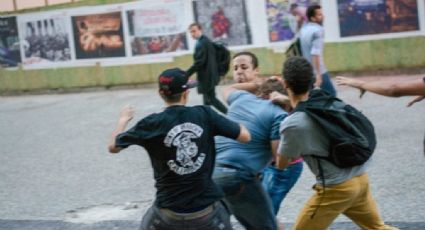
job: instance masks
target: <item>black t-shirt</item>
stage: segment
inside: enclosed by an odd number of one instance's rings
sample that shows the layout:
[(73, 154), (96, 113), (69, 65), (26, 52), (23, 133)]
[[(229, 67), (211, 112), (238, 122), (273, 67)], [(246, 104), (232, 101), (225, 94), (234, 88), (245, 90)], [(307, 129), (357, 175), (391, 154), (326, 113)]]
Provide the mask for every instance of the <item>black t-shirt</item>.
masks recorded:
[(214, 167), (216, 154), (214, 136), (219, 135), (235, 139), (239, 136), (240, 128), (238, 124), (231, 121), (220, 115), (207, 106), (196, 106), (192, 107), (180, 106), (173, 106), (166, 108), (162, 113), (153, 114), (141, 120), (129, 130), (117, 136), (116, 141), (116, 147), (126, 148), (131, 145), (139, 145), (145, 148), (149, 154), (154, 171), (155, 187), (157, 188), (156, 205), (161, 208), (167, 208), (181, 212), (195, 210), (205, 207), (222, 197), (222, 192), (214, 183), (211, 178)]

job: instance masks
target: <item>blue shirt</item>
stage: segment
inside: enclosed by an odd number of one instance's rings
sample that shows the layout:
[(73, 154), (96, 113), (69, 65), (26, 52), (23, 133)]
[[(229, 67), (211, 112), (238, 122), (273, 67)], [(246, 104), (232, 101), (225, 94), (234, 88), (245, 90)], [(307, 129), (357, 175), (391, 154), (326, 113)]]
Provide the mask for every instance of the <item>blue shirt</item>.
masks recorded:
[[(306, 58), (313, 66), (312, 59), (312, 55), (318, 55), (320, 59), (320, 74), (323, 74), (327, 72), (327, 70), (324, 64), (323, 58), (324, 40), (324, 30), (322, 26), (316, 23), (310, 22), (304, 24), (300, 31), (300, 41), (302, 54), (304, 58)], [(316, 72), (315, 67), (314, 70)]]
[(265, 100), (245, 91), (234, 91), (228, 98), (229, 110), (228, 108), (227, 118), (235, 122), (243, 124), (249, 131), (251, 135), (251, 141), (244, 144), (228, 138), (220, 136), (216, 137), (216, 151), (217, 153), (216, 162), (219, 163), (231, 165), (245, 169), (254, 173), (262, 171), (269, 163), (272, 157), (270, 141), (280, 139), (280, 135), (279, 130), (280, 124), (288, 114), (278, 106), (273, 104), (270, 100)]

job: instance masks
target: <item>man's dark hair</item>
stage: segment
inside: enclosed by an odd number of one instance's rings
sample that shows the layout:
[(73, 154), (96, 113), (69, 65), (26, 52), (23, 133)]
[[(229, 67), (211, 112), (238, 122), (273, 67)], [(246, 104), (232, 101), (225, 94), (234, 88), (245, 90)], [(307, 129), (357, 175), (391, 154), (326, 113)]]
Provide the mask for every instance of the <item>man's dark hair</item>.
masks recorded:
[(191, 27), (195, 26), (200, 30), (202, 30), (202, 26), (198, 23), (196, 22), (192, 23), (191, 23), (188, 28), (190, 29)]
[(160, 93), (160, 95), (163, 99), (164, 100), (168, 103), (175, 103), (180, 101), (182, 96), (184, 92), (180, 93), (170, 95), (166, 95), (162, 93)]
[(308, 7), (307, 11), (306, 15), (307, 14), (308, 21), (311, 21), (311, 18), (315, 16), (316, 16), (316, 10), (321, 9), (321, 6), (319, 5), (312, 5)]
[(239, 52), (234, 55), (232, 59), (235, 59), (236, 57), (244, 55), (252, 57), (251, 58), (251, 62), (253, 66), (254, 70), (255, 69), (257, 68), (259, 64), (257, 56), (253, 53), (248, 51), (241, 51), (243, 52)]
[(282, 94), (287, 95), (287, 93), (285, 89), (282, 84), (282, 82), (277, 79), (267, 79), (266, 81), (261, 84), (258, 90), (258, 94), (262, 96), (262, 97), (266, 96), (267, 98), (272, 92), (276, 91)]
[(311, 89), (313, 82), (313, 69), (311, 65), (305, 58), (299, 57), (290, 57), (284, 62), (282, 74), (284, 79), (287, 83), (289, 88), (293, 91), (293, 93), (297, 95), (302, 94), (307, 92)]
[(290, 6), (290, 11), (291, 11), (298, 7), (298, 4), (296, 3), (292, 3)]

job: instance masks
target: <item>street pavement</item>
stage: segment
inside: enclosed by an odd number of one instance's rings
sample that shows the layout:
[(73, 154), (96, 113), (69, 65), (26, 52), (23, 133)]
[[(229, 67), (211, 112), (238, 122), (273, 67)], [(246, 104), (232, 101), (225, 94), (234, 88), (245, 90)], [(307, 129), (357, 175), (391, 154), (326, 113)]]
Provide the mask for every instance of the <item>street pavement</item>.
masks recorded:
[[(128, 104), (135, 106), (136, 112), (132, 125), (145, 116), (163, 109), (164, 105), (157, 93), (156, 84), (132, 89), (98, 90), (68, 94), (28, 95), (0, 97), (0, 230), (9, 230), (79, 229), (86, 230), (111, 229), (137, 229), (142, 215), (151, 204), (155, 195), (155, 191), (149, 158), (144, 150), (138, 147), (131, 147), (117, 155), (107, 153), (108, 138), (115, 125), (121, 108)], [(406, 105), (413, 97), (390, 98), (367, 93), (360, 100), (356, 89), (345, 87), (337, 87), (339, 97), (363, 111), (375, 125), (378, 140), (378, 144), (369, 173), (372, 190), (383, 218), (387, 222), (402, 229), (425, 229), (425, 159), (423, 147), (425, 128), (425, 100), (407, 109)], [(312, 192), (311, 188), (315, 180), (306, 166), (301, 177), (282, 205), (278, 218), (289, 230), (301, 208)], [(359, 229), (343, 216), (339, 216), (330, 229)], [(191, 90), (189, 105), (201, 104), (202, 100), (195, 90)], [(242, 229), (234, 219), (235, 229)], [(218, 94), (226, 86), (219, 86)], [(378, 77), (367, 77), (364, 79), (375, 79)], [(408, 78), (419, 76), (402, 76)]]

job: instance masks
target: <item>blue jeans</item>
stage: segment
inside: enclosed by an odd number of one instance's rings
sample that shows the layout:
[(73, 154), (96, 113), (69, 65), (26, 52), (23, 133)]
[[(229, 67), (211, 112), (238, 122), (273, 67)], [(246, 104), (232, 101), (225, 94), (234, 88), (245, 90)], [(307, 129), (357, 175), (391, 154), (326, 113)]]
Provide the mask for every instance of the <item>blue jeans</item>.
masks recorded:
[(327, 71), (326, 73), (322, 74), (322, 83), (320, 88), (328, 92), (333, 96), (336, 97), (336, 91), (334, 87), (330, 78), (330, 76)]
[(289, 166), (283, 170), (278, 169), (273, 166), (270, 166), (265, 169), (263, 173), (263, 178), (262, 183), (264, 188), (271, 198), (274, 214), (277, 215), (283, 200), (295, 184), (299, 178), (302, 172), (303, 168), (303, 162), (300, 162)]
[(214, 170), (213, 177), (214, 182), (224, 191), (225, 195), (224, 201), (232, 213), (241, 224), (247, 229), (254, 230), (254, 229), (263, 230), (273, 230), (277, 229), (277, 222), (272, 210), (271, 201), (268, 195), (264, 190), (258, 177), (252, 173), (242, 169), (238, 169), (216, 166)]
[(220, 200), (205, 209), (197, 212), (184, 214), (172, 212), (171, 210), (165, 209), (160, 209), (154, 205), (150, 207), (144, 216), (141, 223), (140, 230), (148, 230), (152, 229), (157, 230), (167, 230), (171, 229), (176, 230), (202, 229), (209, 230), (232, 230), (229, 213)]

